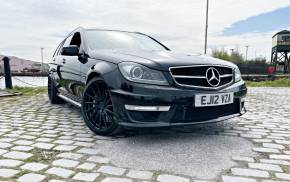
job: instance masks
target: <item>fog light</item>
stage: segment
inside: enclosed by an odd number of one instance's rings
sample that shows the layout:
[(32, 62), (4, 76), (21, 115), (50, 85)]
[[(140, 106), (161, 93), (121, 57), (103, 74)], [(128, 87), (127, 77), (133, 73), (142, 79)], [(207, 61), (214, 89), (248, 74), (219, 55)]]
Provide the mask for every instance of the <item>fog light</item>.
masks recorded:
[(170, 110), (170, 106), (143, 106), (129, 105), (125, 105), (126, 110), (137, 111), (168, 111)]

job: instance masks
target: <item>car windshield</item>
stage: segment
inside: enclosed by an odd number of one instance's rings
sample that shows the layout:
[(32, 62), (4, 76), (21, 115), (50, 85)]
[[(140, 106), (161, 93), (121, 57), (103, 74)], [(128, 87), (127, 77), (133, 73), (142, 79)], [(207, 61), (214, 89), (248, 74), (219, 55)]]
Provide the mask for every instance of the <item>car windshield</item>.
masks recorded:
[(118, 31), (114, 31), (92, 30), (87, 30), (86, 33), (86, 38), (88, 46), (91, 50), (139, 50), (156, 51), (167, 50), (163, 46), (149, 37), (145, 35), (137, 33), (124, 32)]

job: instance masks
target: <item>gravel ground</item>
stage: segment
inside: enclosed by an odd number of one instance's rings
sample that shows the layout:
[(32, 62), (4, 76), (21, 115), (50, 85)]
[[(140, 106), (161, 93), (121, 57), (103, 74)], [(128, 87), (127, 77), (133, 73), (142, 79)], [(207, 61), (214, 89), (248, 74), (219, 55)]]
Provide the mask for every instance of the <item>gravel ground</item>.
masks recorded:
[(250, 88), (246, 106), (249, 112), (241, 117), (219, 123), (186, 127), (141, 130), (137, 131), (129, 131), (124, 135), (117, 137), (105, 137), (97, 136), (90, 132), (84, 124), (79, 110), (69, 105), (50, 105), (46, 95), (39, 95), (32, 97), (20, 97), (0, 98), (0, 181), (86, 181), (122, 182), (143, 181), (178, 182), (201, 181), (249, 182), (261, 181), (265, 182), (278, 181), (290, 181), (290, 89), (284, 88)]

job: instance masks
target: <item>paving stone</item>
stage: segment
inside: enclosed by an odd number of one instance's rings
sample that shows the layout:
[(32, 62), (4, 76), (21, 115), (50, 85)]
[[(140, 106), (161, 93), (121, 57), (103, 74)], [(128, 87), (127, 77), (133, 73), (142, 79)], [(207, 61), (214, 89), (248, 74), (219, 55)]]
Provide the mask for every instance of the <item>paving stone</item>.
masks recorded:
[(65, 153), (58, 154), (57, 157), (60, 158), (65, 158), (77, 160), (83, 157), (83, 155), (81, 154), (73, 153), (69, 152), (65, 152)]
[(16, 140), (18, 141), (14, 141), (13, 143), (19, 145), (32, 145), (34, 142), (27, 140)]
[(189, 182), (190, 180), (186, 178), (172, 175), (162, 174), (163, 175), (158, 175), (157, 180), (157, 181), (162, 182)]
[(60, 177), (67, 178), (71, 176), (73, 173), (74, 175), (74, 171), (58, 167), (53, 167), (49, 169), (44, 173), (55, 175)]
[(119, 176), (124, 174), (125, 173), (125, 169), (111, 166), (101, 166), (98, 170), (98, 172), (109, 174), (114, 175), (119, 175)]
[(108, 177), (104, 179), (100, 182), (133, 182), (133, 180), (132, 179), (124, 178), (109, 177)]
[(269, 143), (273, 141), (270, 139), (253, 139), (254, 142), (259, 143)]
[(44, 169), (48, 167), (48, 165), (40, 163), (33, 162), (31, 163), (26, 163), (25, 165), (21, 166), (21, 169), (28, 170), (36, 172)]
[(249, 178), (242, 177), (230, 176), (222, 176), (222, 181), (225, 182), (257, 182), (257, 180)]
[(4, 149), (8, 148), (12, 146), (12, 144), (4, 142), (0, 142), (0, 148)]
[(233, 156), (232, 159), (236, 161), (252, 162), (256, 161), (253, 159), (255, 158), (250, 157), (242, 156)]
[(5, 157), (13, 159), (19, 159), (24, 160), (29, 158), (33, 156), (31, 153), (28, 153), (16, 151), (11, 151), (13, 152), (9, 152), (3, 155)]
[(53, 143), (65, 145), (69, 145), (75, 142), (72, 140), (55, 140)]
[(262, 136), (261, 135), (249, 134), (241, 134), (241, 137), (248, 138), (262, 138)]
[(77, 153), (89, 154), (94, 155), (98, 154), (98, 153), (97, 149), (89, 148), (82, 148), (76, 152), (79, 152)]
[(290, 140), (275, 140), (276, 143), (281, 144), (285, 144), (290, 145)]
[(48, 138), (39, 138), (34, 141), (41, 142), (50, 142), (54, 139)]
[(290, 155), (282, 155), (272, 154), (268, 157), (270, 157), (270, 159), (279, 159), (286, 160), (290, 160)]
[(253, 148), (253, 151), (267, 153), (279, 153), (281, 152), (277, 149), (269, 148), (265, 148), (259, 147), (261, 148), (255, 147), (257, 148)]
[(281, 179), (290, 180), (290, 174), (288, 173), (276, 173), (275, 175), (276, 177)]
[(69, 145), (59, 145), (55, 147), (54, 150), (65, 151), (71, 151), (77, 148), (77, 146)]
[(2, 149), (0, 149), (0, 155), (7, 153), (9, 151)]
[(130, 170), (126, 176), (132, 178), (134, 178), (146, 180), (150, 180), (152, 178), (153, 174), (152, 172), (147, 171), (131, 170)]
[(270, 176), (268, 172), (266, 171), (258, 170), (254, 169), (250, 169), (236, 168), (232, 168), (231, 170), (232, 174), (242, 176), (257, 177), (262, 177), (266, 178)]
[(11, 150), (25, 151), (30, 151), (34, 148), (33, 147), (27, 146), (16, 146), (10, 149), (13, 149)]
[(275, 164), (282, 165), (290, 166), (290, 162), (289, 161), (279, 160), (265, 159), (260, 159), (260, 162), (265, 163)]
[(7, 169), (1, 168), (0, 171), (0, 177), (9, 178), (13, 177), (14, 176), (20, 172), (20, 171), (12, 169)]
[(283, 171), (279, 165), (268, 164), (258, 163), (248, 163), (248, 166), (251, 168), (259, 169), (264, 170), (270, 171), (283, 172)]
[(99, 163), (109, 163), (110, 160), (108, 158), (100, 156), (92, 156), (88, 158), (87, 161), (89, 161)]
[(76, 174), (73, 178), (73, 179), (83, 181), (95, 181), (96, 179), (99, 175), (98, 173), (86, 173), (80, 172)]
[(39, 182), (43, 181), (46, 177), (43, 175), (32, 173), (27, 173), (29, 174), (25, 174), (19, 178), (18, 179), (17, 181), (22, 182)]
[(52, 164), (56, 166), (71, 168), (75, 167), (80, 163), (77, 161), (66, 159), (59, 159), (54, 161), (53, 162)]
[(42, 149), (46, 149), (47, 150), (51, 149), (56, 145), (48, 143), (44, 143), (38, 142), (40, 143), (36, 143), (32, 145), (32, 146)]
[(282, 151), (285, 147), (283, 145), (271, 143), (263, 143), (263, 147), (270, 148), (281, 149)]
[(95, 166), (96, 168), (96, 164), (92, 163), (84, 163), (80, 165), (76, 168), (88, 170), (92, 170)]
[(87, 147), (91, 147), (94, 146), (94, 143), (82, 142), (75, 142), (74, 145), (79, 146)]
[(3, 159), (1, 160), (0, 161), (0, 167), (14, 167), (18, 166), (24, 162), (17, 160)]

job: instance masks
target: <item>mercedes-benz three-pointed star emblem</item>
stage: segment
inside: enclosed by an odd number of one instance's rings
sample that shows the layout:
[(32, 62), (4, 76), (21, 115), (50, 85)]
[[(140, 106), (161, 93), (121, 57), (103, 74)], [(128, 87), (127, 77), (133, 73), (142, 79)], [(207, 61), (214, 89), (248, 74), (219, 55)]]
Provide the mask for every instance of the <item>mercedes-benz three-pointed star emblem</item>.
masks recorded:
[(215, 87), (219, 85), (220, 83), (220, 74), (216, 68), (212, 67), (211, 67), (207, 69), (206, 73), (206, 77), (207, 81), (210, 86)]

